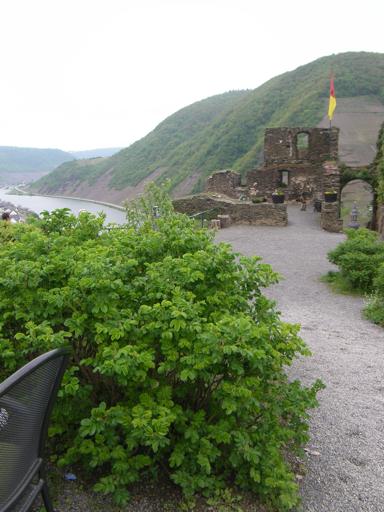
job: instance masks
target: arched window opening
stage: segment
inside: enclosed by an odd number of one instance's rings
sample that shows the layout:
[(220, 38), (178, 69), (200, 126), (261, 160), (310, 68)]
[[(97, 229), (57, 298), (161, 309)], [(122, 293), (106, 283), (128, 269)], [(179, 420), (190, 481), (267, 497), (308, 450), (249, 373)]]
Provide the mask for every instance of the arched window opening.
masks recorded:
[(304, 132), (297, 134), (297, 148), (300, 150), (306, 149), (307, 150), (309, 146), (309, 134)]
[(289, 171), (287, 170), (281, 170), (280, 173), (280, 186), (285, 187), (287, 187), (289, 184)]
[(340, 197), (341, 201), (341, 216), (345, 229), (351, 222), (351, 216), (353, 207), (356, 207), (357, 211), (357, 222), (362, 227), (370, 227), (372, 222), (374, 203), (374, 192), (371, 184), (361, 179), (355, 179), (350, 181), (342, 188)]
[(296, 139), (296, 147), (297, 157), (300, 158), (304, 158), (307, 156), (309, 147), (309, 134), (305, 132), (301, 132), (297, 134)]

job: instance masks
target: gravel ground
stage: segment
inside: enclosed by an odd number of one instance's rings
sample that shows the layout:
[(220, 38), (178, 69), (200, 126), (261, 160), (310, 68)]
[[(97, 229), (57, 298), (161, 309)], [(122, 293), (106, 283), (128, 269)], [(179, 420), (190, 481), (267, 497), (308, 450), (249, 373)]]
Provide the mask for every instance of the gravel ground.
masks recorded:
[(319, 278), (334, 267), (327, 261), (326, 253), (344, 239), (344, 235), (329, 233), (320, 229), (318, 215), (310, 211), (302, 212), (293, 205), (289, 210), (289, 226), (284, 228), (274, 227), (234, 226), (218, 232), (216, 240), (229, 242), (235, 250), (246, 255), (259, 255), (285, 278), (267, 291), (267, 295), (275, 299), (285, 321), (302, 324), (301, 334), (313, 352), (313, 357), (299, 359), (290, 370), (291, 375), (309, 383), (321, 377), (327, 388), (319, 393), (320, 407), (311, 413), (311, 439), (308, 445), (307, 472), (302, 482), (303, 512), (384, 512), (384, 382), (383, 378), (384, 330), (362, 318), (363, 299), (357, 297), (333, 294)]

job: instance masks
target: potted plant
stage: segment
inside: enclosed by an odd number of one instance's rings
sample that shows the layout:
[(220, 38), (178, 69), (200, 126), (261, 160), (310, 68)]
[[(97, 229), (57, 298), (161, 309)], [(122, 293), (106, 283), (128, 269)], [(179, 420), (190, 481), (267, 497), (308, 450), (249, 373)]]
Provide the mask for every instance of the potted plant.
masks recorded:
[(330, 189), (324, 192), (324, 198), (325, 202), (329, 203), (336, 202), (337, 200), (338, 195), (336, 190), (332, 189)]
[(265, 198), (260, 196), (261, 197), (254, 197), (251, 199), (252, 203), (257, 204), (259, 204), (265, 202)]
[(284, 203), (285, 197), (284, 191), (281, 189), (276, 189), (272, 194), (272, 202), (275, 204)]

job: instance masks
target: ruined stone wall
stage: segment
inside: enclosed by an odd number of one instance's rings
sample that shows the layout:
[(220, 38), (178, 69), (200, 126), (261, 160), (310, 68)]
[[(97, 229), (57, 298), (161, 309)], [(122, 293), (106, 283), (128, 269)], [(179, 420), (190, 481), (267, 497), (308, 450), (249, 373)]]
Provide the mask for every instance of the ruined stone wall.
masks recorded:
[(205, 190), (209, 192), (221, 194), (232, 198), (249, 197), (266, 197), (269, 201), (273, 192), (279, 188), (284, 188), (286, 201), (300, 200), (323, 199), (323, 195), (326, 190), (335, 189), (339, 194), (340, 188), (340, 182), (339, 169), (337, 163), (339, 130), (335, 128), (330, 129), (297, 127), (295, 128), (275, 128), (267, 129), (265, 133), (264, 162), (262, 167), (248, 172), (246, 178), (246, 186), (241, 188), (241, 179), (239, 174), (228, 170), (216, 172), (208, 179)]
[(321, 228), (327, 231), (332, 232), (341, 232), (343, 229), (343, 221), (339, 217), (339, 203), (329, 203), (323, 202), (321, 211), (320, 224)]
[(282, 166), (278, 165), (271, 166), (267, 168), (256, 169), (251, 171), (247, 174), (247, 186), (251, 186), (257, 182), (257, 189), (268, 198), (278, 188), (282, 187), (281, 180), (281, 171), (288, 171), (289, 175), (289, 184), (284, 188), (285, 194), (287, 200), (293, 200), (301, 198), (303, 195), (307, 198), (318, 197), (322, 196), (323, 184), (323, 167), (318, 165), (314, 166), (306, 164), (297, 164), (293, 166), (289, 165)]
[(269, 197), (275, 189), (280, 186), (280, 175), (279, 170), (271, 169), (267, 172), (263, 169), (255, 169), (248, 172), (246, 176), (246, 182), (247, 188), (254, 188), (261, 192), (259, 194)]
[(338, 192), (340, 198), (340, 171), (338, 166), (335, 161), (327, 161), (323, 163), (323, 190), (324, 192), (328, 190), (334, 190)]
[[(338, 191), (340, 187), (339, 169), (336, 162), (338, 150), (338, 129), (304, 128), (279, 128), (267, 129), (265, 133), (264, 162), (263, 167), (249, 171), (246, 178), (248, 188), (256, 184), (260, 193), (268, 197), (278, 188), (284, 188), (286, 200), (313, 199), (321, 199), (325, 190), (333, 188)], [(304, 142), (297, 139), (303, 135), (306, 148)], [(283, 178), (284, 174), (288, 177), (284, 183)]]
[[(338, 139), (339, 131), (336, 127), (331, 129), (319, 128), (294, 127), (296, 128), (270, 128), (265, 131), (264, 144), (264, 167), (278, 163), (292, 163), (297, 161), (306, 160), (313, 162), (320, 162), (337, 159), (338, 153)], [(300, 149), (298, 142), (298, 138), (299, 134), (307, 134), (308, 138), (308, 149)]]
[(237, 189), (241, 186), (241, 178), (240, 174), (234, 171), (228, 170), (222, 170), (213, 173), (207, 180), (205, 188), (205, 192), (212, 192), (226, 195), (226, 196), (234, 198), (239, 198), (240, 193)]
[(287, 208), (285, 204), (277, 204), (263, 203), (253, 204), (252, 202), (238, 201), (228, 199), (212, 197), (205, 193), (187, 197), (175, 199), (173, 203), (176, 211), (190, 215), (202, 212), (207, 210), (214, 209), (215, 215), (229, 215), (232, 223), (271, 226), (283, 226), (287, 225)]

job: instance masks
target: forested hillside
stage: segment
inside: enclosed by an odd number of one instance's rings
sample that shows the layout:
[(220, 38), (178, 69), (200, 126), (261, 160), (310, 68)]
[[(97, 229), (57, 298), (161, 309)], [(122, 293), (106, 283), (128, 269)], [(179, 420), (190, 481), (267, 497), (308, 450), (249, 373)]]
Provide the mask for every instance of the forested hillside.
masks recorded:
[[(208, 175), (214, 170), (230, 168), (244, 172), (257, 164), (260, 158), (263, 142), (264, 129), (268, 127), (294, 125), (314, 126), (322, 119), (329, 90), (329, 75), (332, 68), (335, 76), (336, 97), (373, 96), (384, 102), (384, 54), (353, 52), (325, 57), (273, 78), (255, 90), (232, 92), (212, 97), (189, 106), (170, 116), (145, 137), (110, 158), (77, 162), (66, 164), (36, 183), (35, 190), (51, 193), (63, 192), (75, 194), (80, 185), (82, 193), (92, 197), (92, 189), (103, 187), (106, 200), (113, 189), (123, 190), (137, 185), (145, 178), (154, 173), (157, 180), (171, 179), (171, 189), (177, 192), (182, 191), (199, 190)], [(189, 190), (182, 186), (188, 181)]]
[(66, 164), (35, 184), (34, 188), (49, 193), (86, 180), (90, 186), (94, 185), (98, 177), (111, 170), (112, 186), (121, 188), (127, 185), (135, 185), (159, 166), (157, 162), (164, 162), (181, 147), (188, 144), (198, 134), (212, 124), (215, 119), (222, 115), (243, 97), (247, 95), (247, 91), (236, 91), (222, 94), (206, 99), (184, 108), (166, 119), (144, 138), (109, 158), (101, 159), (85, 159)]
[(70, 152), (73, 157), (77, 159), (81, 159), (88, 158), (88, 159), (102, 157), (107, 157), (111, 156), (119, 151), (124, 148), (121, 147), (117, 148), (99, 148), (88, 150), (76, 151), (72, 151)]

